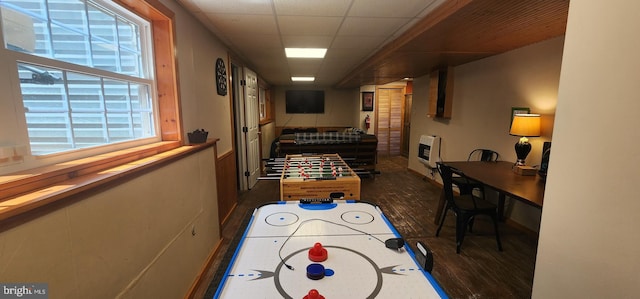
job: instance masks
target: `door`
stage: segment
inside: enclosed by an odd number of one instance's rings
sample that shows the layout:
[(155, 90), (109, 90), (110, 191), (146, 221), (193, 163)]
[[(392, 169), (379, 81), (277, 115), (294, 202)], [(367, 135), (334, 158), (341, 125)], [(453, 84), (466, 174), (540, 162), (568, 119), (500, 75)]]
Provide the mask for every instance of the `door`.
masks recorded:
[(402, 142), (403, 112), (404, 114), (404, 88), (399, 87), (397, 88), (377, 88), (376, 91), (377, 112), (376, 133), (378, 140), (378, 153), (382, 155), (391, 156), (397, 156), (401, 154)]
[(247, 169), (246, 173), (248, 182), (247, 183), (249, 189), (251, 189), (257, 182), (260, 172), (260, 151), (259, 128), (259, 111), (257, 75), (252, 71), (244, 67), (245, 93), (245, 123), (246, 130), (244, 128), (246, 141)]

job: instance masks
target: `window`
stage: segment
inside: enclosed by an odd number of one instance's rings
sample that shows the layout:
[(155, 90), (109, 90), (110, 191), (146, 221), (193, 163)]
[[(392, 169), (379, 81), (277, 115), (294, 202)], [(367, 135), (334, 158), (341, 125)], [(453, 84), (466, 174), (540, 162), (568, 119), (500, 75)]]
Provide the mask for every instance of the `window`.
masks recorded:
[[(150, 44), (143, 37), (148, 36), (149, 26), (148, 22), (116, 7), (107, 8), (90, 1), (68, 0), (4, 0), (2, 4), (2, 15), (5, 49), (30, 55), (16, 56), (16, 60), (31, 154), (37, 156), (151, 137), (155, 137), (154, 118), (151, 90), (152, 82), (149, 78), (148, 64), (144, 58), (153, 55), (142, 51), (142, 46)], [(45, 57), (46, 66), (28, 63), (35, 56)]]
[[(0, 66), (4, 71), (0, 73), (0, 90), (7, 91), (0, 103), (0, 126), (8, 129), (0, 132), (0, 174), (49, 164), (62, 161), (159, 141), (180, 141), (176, 93), (171, 14), (165, 7), (150, 9), (151, 5), (142, 1), (119, 0), (127, 7), (123, 8), (110, 1), (50, 0), (0, 0), (3, 48), (0, 57)], [(152, 34), (167, 37), (153, 44)], [(158, 102), (156, 92), (165, 95), (163, 102)], [(150, 50), (155, 47), (161, 49), (154, 55)], [(155, 69), (159, 65), (165, 69), (158, 73)], [(160, 120), (161, 114), (166, 120), (164, 125)], [(143, 18), (131, 12), (140, 13)]]

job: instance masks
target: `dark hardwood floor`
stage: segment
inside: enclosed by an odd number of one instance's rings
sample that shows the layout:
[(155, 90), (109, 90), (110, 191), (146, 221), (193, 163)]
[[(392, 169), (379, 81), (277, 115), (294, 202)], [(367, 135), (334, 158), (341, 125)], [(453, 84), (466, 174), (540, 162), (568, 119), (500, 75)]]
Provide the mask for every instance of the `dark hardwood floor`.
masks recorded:
[[(407, 159), (402, 157), (380, 158), (377, 168), (382, 173), (374, 179), (362, 179), (362, 200), (377, 204), (408, 243), (415, 249), (415, 243), (420, 240), (432, 250), (434, 257), (434, 267), (432, 274), (447, 294), (452, 298), (530, 298), (532, 286), (537, 244), (537, 238), (504, 223), (499, 226), (503, 248), (502, 252), (498, 252), (490, 220), (483, 218), (476, 219), (473, 233), (467, 233), (460, 254), (455, 254), (455, 223), (453, 213), (449, 214), (439, 237), (435, 237), (436, 226), (433, 222), (434, 213), (440, 194), (440, 189), (417, 175), (407, 171)], [(207, 274), (211, 279), (223, 261), (224, 254), (229, 248), (230, 240), (243, 231), (238, 231), (246, 214), (262, 203), (279, 200), (279, 181), (260, 181), (252, 190), (242, 193), (237, 207), (223, 229), (221, 250)], [(199, 288), (195, 294), (195, 298), (202, 298), (209, 287), (205, 285)]]

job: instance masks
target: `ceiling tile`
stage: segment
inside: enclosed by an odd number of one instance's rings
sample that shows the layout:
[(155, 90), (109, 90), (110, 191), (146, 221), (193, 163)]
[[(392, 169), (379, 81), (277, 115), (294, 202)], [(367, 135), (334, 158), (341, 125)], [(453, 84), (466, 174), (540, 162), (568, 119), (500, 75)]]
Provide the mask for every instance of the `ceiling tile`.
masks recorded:
[(336, 16), (340, 17), (345, 16), (347, 11), (351, 4), (352, 0), (324, 0), (320, 1), (300, 0), (273, 0), (276, 12), (280, 16), (288, 15), (291, 16)]
[(265, 48), (255, 47), (253, 52), (251, 52), (250, 57), (253, 61), (272, 61), (286, 65), (288, 62), (285, 54), (284, 49), (270, 48)]
[[(229, 40), (235, 45), (240, 48), (248, 49), (257, 48), (261, 49), (270, 48), (274, 48), (283, 51), (282, 47), (282, 43), (279, 35), (258, 35), (252, 34), (250, 35), (243, 34), (239, 35), (233, 35), (229, 36)], [(260, 47), (256, 47), (257, 44)]]
[(333, 35), (282, 35), (282, 43), (285, 48), (291, 47), (306, 48), (329, 48), (331, 45), (334, 38)]
[(312, 17), (290, 16), (278, 16), (278, 24), (281, 34), (290, 35), (335, 35), (343, 19), (339, 17)]
[(374, 49), (378, 47), (385, 41), (386, 37), (384, 36), (337, 36), (334, 41), (331, 48), (334, 49)]
[(226, 35), (241, 34), (251, 33), (254, 34), (269, 34), (273, 35), (278, 34), (278, 31), (274, 17), (270, 15), (251, 15), (229, 14), (206, 14), (213, 25), (217, 27), (219, 31)]
[(292, 76), (315, 76), (320, 67), (322, 63), (322, 59), (289, 59), (289, 69)]
[(290, 77), (288, 67), (286, 61), (287, 60), (269, 59), (262, 59), (255, 62), (254, 65), (261, 69), (270, 70), (273, 72), (270, 74), (283, 74), (286, 78)]
[(352, 67), (348, 60), (333, 60), (335, 61), (324, 63), (320, 68), (318, 74), (318, 76), (322, 76), (323, 74), (327, 74), (331, 75), (332, 74), (334, 76), (339, 73), (344, 73), (351, 69)]
[(363, 56), (368, 56), (372, 53), (370, 49), (330, 49), (327, 53), (325, 60), (329, 61), (333, 61), (339, 59), (346, 63), (351, 64), (356, 64), (363, 59)]
[(350, 17), (346, 18), (339, 31), (338, 30), (338, 35), (345, 36), (343, 35), (360, 36), (388, 36), (400, 28), (411, 19), (406, 18), (370, 18)]
[(226, 14), (246, 14), (250, 15), (261, 14), (265, 14), (269, 15), (273, 14), (273, 10), (271, 0), (194, 0), (189, 0), (181, 2), (191, 2), (200, 8), (200, 10), (207, 13)]

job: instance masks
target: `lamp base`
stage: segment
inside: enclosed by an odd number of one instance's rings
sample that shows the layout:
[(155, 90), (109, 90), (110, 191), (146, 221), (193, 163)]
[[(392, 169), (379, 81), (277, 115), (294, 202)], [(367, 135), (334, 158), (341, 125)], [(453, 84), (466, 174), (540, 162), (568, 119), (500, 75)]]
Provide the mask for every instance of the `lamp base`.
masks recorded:
[(517, 160), (516, 165), (525, 165), (525, 160), (527, 156), (531, 150), (531, 144), (527, 142), (520, 142), (520, 141), (515, 144), (515, 149), (517, 157)]

